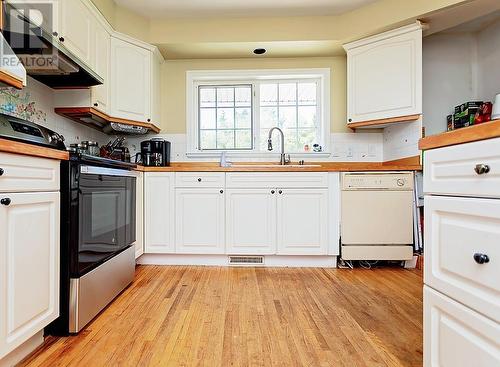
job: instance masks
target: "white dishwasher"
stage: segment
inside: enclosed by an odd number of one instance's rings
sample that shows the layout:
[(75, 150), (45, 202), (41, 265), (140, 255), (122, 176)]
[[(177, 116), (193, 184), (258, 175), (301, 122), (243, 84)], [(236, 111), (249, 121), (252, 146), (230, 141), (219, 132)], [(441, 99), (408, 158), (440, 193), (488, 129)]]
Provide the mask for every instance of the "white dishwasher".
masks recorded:
[(408, 260), (412, 258), (413, 252), (413, 221), (414, 181), (412, 172), (368, 172), (364, 173), (342, 173), (341, 209), (341, 257), (345, 260)]

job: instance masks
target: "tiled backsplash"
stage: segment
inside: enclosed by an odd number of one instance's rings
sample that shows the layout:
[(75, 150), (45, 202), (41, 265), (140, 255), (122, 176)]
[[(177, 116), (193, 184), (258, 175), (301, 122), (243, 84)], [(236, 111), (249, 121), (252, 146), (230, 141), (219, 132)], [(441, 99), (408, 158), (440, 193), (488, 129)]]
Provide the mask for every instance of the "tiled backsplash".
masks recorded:
[(102, 133), (89, 127), (79, 124), (54, 113), (54, 94), (52, 89), (29, 77), (27, 82), (28, 86), (20, 90), (12, 88), (0, 88), (0, 112), (11, 115), (40, 124), (63, 135), (66, 140), (66, 145), (73, 143), (77, 143), (83, 140), (94, 140), (101, 144), (106, 143), (112, 138)]

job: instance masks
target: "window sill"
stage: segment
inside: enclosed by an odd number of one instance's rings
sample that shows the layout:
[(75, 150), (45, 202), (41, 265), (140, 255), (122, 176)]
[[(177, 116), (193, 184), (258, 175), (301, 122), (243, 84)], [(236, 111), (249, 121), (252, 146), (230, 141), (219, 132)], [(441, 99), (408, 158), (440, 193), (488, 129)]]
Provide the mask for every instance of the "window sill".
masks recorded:
[[(280, 154), (278, 153), (254, 152), (234, 152), (226, 151), (226, 157), (228, 160), (233, 159), (260, 159), (279, 160)], [(315, 158), (329, 158), (332, 154), (328, 152), (292, 153), (285, 153), (286, 154), (290, 154), (291, 159), (298, 159), (311, 160)], [(222, 151), (195, 151), (193, 152), (187, 152), (186, 155), (189, 158), (220, 158)]]

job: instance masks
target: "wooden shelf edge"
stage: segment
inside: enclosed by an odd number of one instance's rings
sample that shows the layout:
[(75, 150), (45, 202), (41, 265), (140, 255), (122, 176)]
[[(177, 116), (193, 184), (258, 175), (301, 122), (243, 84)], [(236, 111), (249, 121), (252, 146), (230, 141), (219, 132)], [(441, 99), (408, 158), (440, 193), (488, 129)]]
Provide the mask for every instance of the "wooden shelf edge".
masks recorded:
[(400, 116), (396, 117), (373, 120), (361, 121), (360, 122), (348, 123), (348, 127), (354, 130), (358, 128), (376, 128), (391, 124), (399, 123), (410, 122), (418, 120), (421, 116), (421, 114), (416, 114), (412, 115)]
[(5, 72), (0, 70), (0, 83), (4, 83), (8, 85), (17, 89), (22, 89), (23, 87), (23, 81)]
[(455, 130), (425, 137), (419, 140), (419, 150), (426, 150), (454, 145), (471, 142), (483, 140), (500, 137), (500, 119), (491, 121)]
[(148, 128), (151, 132), (158, 133), (162, 130), (153, 123), (150, 123), (119, 118), (113, 117), (106, 114), (92, 107), (58, 107), (54, 109), (55, 113), (72, 120), (89, 126), (89, 124), (79, 120), (79, 116), (80, 117), (88, 115), (93, 115), (98, 117), (108, 123), (120, 123), (122, 124), (139, 126)]
[(0, 152), (2, 152), (32, 156), (60, 160), (69, 160), (69, 154), (67, 151), (63, 151), (44, 147), (24, 143), (5, 139), (0, 139)]

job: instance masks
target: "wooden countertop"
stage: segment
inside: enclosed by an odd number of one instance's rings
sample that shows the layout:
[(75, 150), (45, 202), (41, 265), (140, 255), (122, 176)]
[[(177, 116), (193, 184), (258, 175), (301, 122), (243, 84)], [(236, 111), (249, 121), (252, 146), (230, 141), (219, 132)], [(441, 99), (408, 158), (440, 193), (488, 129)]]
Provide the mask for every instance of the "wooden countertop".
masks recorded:
[[(138, 166), (137, 170), (145, 172), (338, 172), (375, 171), (419, 171), (423, 169), (420, 164), (380, 162), (307, 162), (305, 167), (295, 166), (287, 166), (283, 167), (278, 164), (265, 162), (241, 163), (235, 163), (236, 166), (226, 167), (220, 167), (218, 163), (214, 162), (174, 162), (168, 167), (150, 167)], [(313, 167), (306, 165), (316, 165)]]
[(45, 158), (61, 160), (68, 160), (69, 156), (68, 152), (54, 149), (37, 146), (35, 145), (18, 142), (5, 139), (0, 139), (0, 152), (14, 153), (17, 154), (26, 155)]
[(419, 150), (426, 150), (449, 146), (499, 137), (500, 137), (500, 119), (455, 130), (425, 137), (419, 140)]

